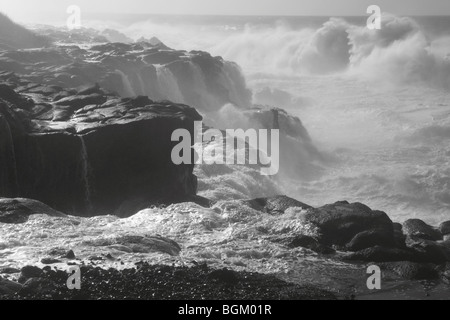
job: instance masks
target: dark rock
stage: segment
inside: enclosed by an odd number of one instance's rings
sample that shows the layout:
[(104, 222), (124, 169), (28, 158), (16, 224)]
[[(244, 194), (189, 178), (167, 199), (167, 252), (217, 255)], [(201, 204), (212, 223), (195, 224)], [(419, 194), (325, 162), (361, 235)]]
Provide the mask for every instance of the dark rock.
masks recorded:
[(403, 228), (402, 224), (400, 223), (394, 222), (393, 225), (394, 231), (397, 232), (402, 232)]
[(104, 93), (102, 89), (100, 87), (98, 83), (94, 84), (96, 85), (90, 86), (86, 86), (82, 88), (78, 91), (77, 95), (82, 96), (87, 96), (95, 94), (102, 95), (104, 95)]
[(55, 102), (57, 105), (70, 107), (70, 110), (73, 111), (80, 109), (88, 105), (101, 105), (107, 101), (107, 99), (104, 95), (100, 95), (100, 94), (95, 93), (93, 94), (87, 95), (83, 95), (71, 96), (64, 98)]
[(28, 279), (33, 278), (38, 278), (42, 276), (43, 276), (43, 272), (40, 268), (33, 266), (26, 266), (21, 269), (21, 274), (18, 281), (22, 284), (26, 282)]
[(49, 265), (63, 262), (57, 259), (51, 258), (43, 258), (42, 260), (41, 258), (41, 263), (44, 264)]
[(1, 276), (0, 279), (0, 296), (5, 295), (13, 295), (20, 291), (22, 289), (22, 285), (18, 283), (5, 279), (4, 280)]
[(14, 105), (20, 106), (22, 108), (28, 108), (33, 105), (33, 104), (32, 100), (28, 99), (17, 93), (14, 89), (9, 86), (4, 84), (0, 84), (0, 99), (2, 99)]
[(403, 232), (403, 228), (401, 224), (399, 223), (395, 223), (393, 224), (394, 230), (394, 235), (395, 247), (400, 248), (406, 248), (406, 243), (405, 245), (406, 237)]
[(396, 243), (393, 232), (382, 229), (374, 229), (372, 230), (364, 231), (356, 235), (345, 247), (350, 251), (357, 251), (368, 248), (376, 246), (387, 247), (395, 247)]
[(442, 244), (436, 242), (413, 236), (408, 236), (406, 240), (406, 244), (408, 248), (412, 250), (418, 258), (420, 262), (431, 262), (439, 264), (450, 260), (450, 248)]
[(20, 290), (20, 294), (28, 295), (30, 294), (34, 294), (39, 293), (37, 294), (45, 295), (53, 293), (55, 289), (54, 285), (50, 280), (42, 278), (29, 278), (23, 285), (22, 289)]
[(21, 270), (14, 268), (6, 267), (4, 268), (0, 268), (0, 274), (10, 274), (19, 273), (20, 271)]
[[(171, 135), (177, 129), (186, 129), (193, 135), (194, 128), (193, 122), (202, 118), (194, 109), (184, 105), (176, 105), (169, 102), (154, 103), (146, 97), (138, 97), (134, 99), (119, 99), (115, 97), (93, 94), (89, 95), (71, 96), (56, 103), (82, 107), (87, 103), (95, 103), (74, 113), (71, 106), (55, 106), (50, 112), (61, 117), (59, 122), (31, 119), (25, 120), (14, 120), (14, 113), (7, 105), (4, 110), (0, 108), (0, 133), (3, 133), (1, 120), (5, 118), (13, 137), (2, 144), (2, 138), (7, 135), (0, 135), (0, 160), (6, 155), (5, 161), (0, 161), (0, 196), (11, 194), (39, 200), (59, 210), (81, 215), (100, 214), (109, 214), (119, 208), (125, 202), (134, 199), (141, 199), (142, 203), (136, 205), (147, 205), (158, 202), (174, 202), (187, 196), (195, 195), (197, 188), (197, 180), (193, 173), (194, 164), (176, 165), (171, 161), (172, 148), (179, 143), (171, 140)], [(25, 221), (27, 214), (20, 214), (21, 222)], [(122, 212), (125, 217), (137, 212)], [(27, 127), (20, 131), (20, 124)], [(55, 150), (55, 145), (63, 147)]]
[(104, 257), (98, 256), (92, 256), (87, 259), (90, 261), (104, 261), (105, 259)]
[(213, 270), (203, 264), (191, 268), (181, 267), (154, 266), (145, 262), (137, 265), (138, 270), (132, 269), (116, 270), (111, 268), (107, 270), (90, 266), (80, 266), (83, 279), (81, 290), (68, 290), (66, 285), (67, 273), (63, 271), (53, 271), (46, 273), (40, 278), (33, 278), (26, 284), (25, 289), (20, 291), (14, 296), (6, 296), (7, 299), (24, 299), (43, 300), (55, 299), (130, 300), (183, 300), (268, 300), (332, 300), (336, 299), (335, 294), (311, 285), (300, 285), (286, 282), (272, 275), (244, 272), (236, 272), (229, 270)]
[(447, 263), (444, 267), (441, 278), (445, 283), (450, 284), (450, 263)]
[(450, 221), (446, 221), (446, 222), (441, 223), (439, 227), (439, 229), (442, 235), (449, 235), (450, 233)]
[(420, 219), (411, 219), (404, 222), (403, 227), (403, 231), (405, 235), (418, 237), (426, 240), (430, 240), (435, 241), (443, 239), (442, 235), (439, 231), (428, 225)]
[(395, 262), (380, 264), (380, 268), (392, 271), (401, 277), (405, 279), (412, 280), (434, 280), (439, 278), (439, 273), (436, 265), (427, 263), (417, 263), (405, 261), (400, 262)]
[(247, 202), (250, 207), (256, 210), (265, 212), (274, 215), (284, 214), (286, 210), (292, 207), (298, 207), (304, 209), (308, 209), (313, 208), (308, 205), (294, 199), (290, 198), (286, 196), (276, 196), (274, 197), (264, 198), (260, 198), (248, 201)]
[(288, 247), (292, 248), (301, 247), (309, 249), (317, 253), (322, 254), (331, 254), (335, 253), (335, 250), (331, 248), (321, 244), (315, 239), (311, 237), (303, 235), (299, 235), (294, 238), (289, 240), (287, 244)]
[(394, 231), (392, 222), (389, 218), (386, 213), (379, 211), (373, 211), (368, 207), (359, 203), (338, 202), (334, 204), (327, 205), (317, 209), (311, 209), (304, 213), (300, 214), (300, 219), (307, 229), (317, 230), (317, 238), (321, 244), (331, 245), (344, 246), (354, 238), (358, 234), (365, 231), (376, 230), (383, 230), (388, 238), (392, 235)]
[(418, 259), (414, 253), (410, 251), (402, 249), (394, 248), (388, 248), (376, 246), (375, 247), (364, 249), (354, 253), (348, 255), (343, 257), (344, 260), (351, 261), (381, 262), (409, 261), (418, 261)]
[(215, 279), (219, 281), (224, 282), (228, 284), (234, 284), (238, 282), (239, 280), (237, 273), (231, 270), (225, 268), (221, 270), (215, 270), (210, 273), (209, 272), (208, 278), (213, 279)]
[(65, 258), (70, 259), (72, 260), (76, 258), (76, 257), (73, 250), (69, 250), (65, 256)]
[(15, 23), (7, 16), (0, 12), (0, 48), (3, 50), (19, 49), (34, 48), (39, 48), (47, 45), (50, 43), (48, 39), (37, 35), (33, 32), (20, 25)]
[(67, 217), (66, 215), (53, 209), (46, 205), (40, 202), (35, 200), (19, 198), (13, 199), (0, 198), (0, 223), (4, 223), (17, 224), (24, 223), (28, 221), (29, 216), (37, 214), (44, 214), (55, 217)]

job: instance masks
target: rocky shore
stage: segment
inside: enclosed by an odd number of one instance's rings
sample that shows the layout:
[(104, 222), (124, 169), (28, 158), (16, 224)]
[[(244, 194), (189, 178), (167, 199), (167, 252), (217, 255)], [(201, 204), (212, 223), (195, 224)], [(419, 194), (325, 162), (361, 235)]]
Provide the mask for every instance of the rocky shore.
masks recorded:
[(300, 286), (285, 282), (273, 276), (244, 272), (235, 272), (227, 269), (213, 270), (205, 265), (201, 265), (189, 268), (152, 265), (142, 261), (132, 268), (119, 271), (111, 268), (107, 270), (90, 266), (81, 266), (81, 272), (83, 279), (81, 290), (68, 290), (66, 283), (69, 275), (64, 271), (53, 269), (49, 266), (42, 269), (30, 266), (22, 268), (18, 283), (0, 279), (0, 299), (20, 300), (25, 299), (52, 300), (71, 299), (94, 300), (104, 299), (111, 300), (252, 300), (330, 300), (337, 299), (332, 293), (310, 286)]
[[(370, 208), (364, 204), (342, 201), (317, 208), (286, 196), (268, 196), (278, 193), (275, 179), (256, 177), (250, 165), (245, 175), (232, 175), (236, 167), (198, 167), (199, 179), (194, 173), (194, 165), (175, 165), (171, 159), (171, 152), (176, 143), (170, 138), (175, 129), (185, 129), (193, 134), (194, 123), (215, 112), (217, 121), (223, 105), (234, 104), (229, 121), (239, 126), (281, 130), (281, 151), (292, 151), (280, 162), (287, 177), (309, 178), (299, 173), (298, 164), (309, 165), (308, 172), (318, 174), (324, 162), (302, 122), (281, 109), (251, 105), (251, 94), (237, 65), (204, 52), (172, 50), (158, 41), (143, 43), (108, 43), (82, 46), (62, 44), (36, 50), (16, 50), (20, 45), (0, 51), (0, 299), (219, 299), (223, 300), (284, 299), (345, 299), (354, 297), (352, 283), (338, 288), (336, 283), (347, 282), (347, 274), (355, 275), (357, 284), (365, 286), (365, 267), (376, 264), (387, 276), (410, 281), (432, 281), (447, 288), (450, 284), (450, 221), (432, 227), (420, 219), (410, 219), (401, 223), (392, 221), (387, 213)], [(69, 266), (79, 266), (82, 274), (82, 290), (69, 290), (66, 285)], [(246, 195), (257, 187), (270, 190), (261, 199)], [(64, 34), (50, 33), (62, 41)]]

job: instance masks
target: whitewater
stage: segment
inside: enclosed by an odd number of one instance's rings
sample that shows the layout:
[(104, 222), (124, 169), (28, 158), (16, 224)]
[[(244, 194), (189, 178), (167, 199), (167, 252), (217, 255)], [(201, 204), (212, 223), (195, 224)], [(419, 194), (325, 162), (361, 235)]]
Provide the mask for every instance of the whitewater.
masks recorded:
[[(52, 249), (77, 247), (77, 256), (80, 260), (100, 255), (98, 266), (125, 268), (140, 260), (149, 260), (153, 263), (176, 264), (204, 262), (213, 267), (275, 274), (284, 279), (301, 283), (305, 281), (346, 294), (371, 295), (365, 286), (365, 271), (359, 266), (328, 259), (301, 248), (288, 249), (269, 240), (271, 236), (294, 234), (299, 227), (295, 209), (278, 218), (248, 210), (237, 200), (280, 194), (285, 194), (315, 207), (341, 200), (365, 203), (373, 209), (385, 211), (393, 221), (402, 222), (411, 218), (419, 218), (434, 226), (450, 218), (450, 93), (450, 17), (401, 17), (385, 14), (381, 31), (375, 33), (364, 26), (365, 17), (172, 17), (144, 16), (124, 17), (113, 22), (91, 20), (85, 22), (92, 27), (112, 27), (135, 39), (156, 37), (170, 47), (189, 50), (203, 50), (237, 63), (244, 73), (248, 87), (253, 91), (253, 104), (279, 107), (298, 117), (307, 131), (300, 134), (303, 140), (287, 137), (283, 142), (281, 157), (285, 159), (286, 171), (274, 179), (263, 177), (253, 168), (245, 166), (211, 165), (197, 165), (194, 172), (199, 178), (199, 195), (219, 202), (207, 209), (193, 203), (178, 204), (163, 208), (150, 208), (124, 220), (113, 216), (63, 219), (36, 215), (23, 225), (0, 225), (0, 255), (2, 267), (17, 267), (29, 263), (40, 265), (40, 260)], [(385, 298), (402, 296), (412, 298), (422, 297), (423, 291), (444, 295), (446, 288), (432, 286), (424, 289), (422, 284), (403, 281), (386, 282), (380, 295)], [(214, 114), (204, 114), (206, 122), (222, 129), (252, 126), (252, 121), (236, 110), (241, 106), (226, 105)], [(179, 258), (161, 252), (159, 244), (152, 243), (138, 247), (133, 239), (122, 240), (130, 235), (145, 237), (158, 234), (175, 240), (183, 247)], [(157, 70), (160, 87), (176, 89), (163, 92), (166, 97), (182, 102), (183, 98), (168, 69), (162, 67)], [(204, 81), (192, 65), (199, 86), (198, 91), (206, 95)], [(126, 74), (120, 74), (130, 94), (134, 91)], [(88, 187), (88, 163), (83, 163), (85, 182)], [(89, 161), (82, 143), (80, 160)], [(235, 101), (239, 101), (239, 92), (232, 92)], [(226, 82), (230, 81), (234, 69), (230, 69)], [(206, 102), (217, 103), (210, 97), (203, 97)]]
[[(238, 63), (246, 76), (247, 84), (253, 92), (253, 103), (280, 107), (299, 117), (325, 158), (320, 170), (311, 171), (309, 163), (300, 164), (296, 169), (303, 172), (301, 181), (283, 177), (280, 185), (284, 193), (315, 206), (339, 200), (359, 201), (386, 212), (396, 220), (401, 221), (415, 217), (435, 224), (448, 218), (450, 206), (449, 128), (450, 44), (450, 19), (446, 17), (400, 17), (384, 13), (381, 31), (375, 32), (365, 27), (365, 17), (244, 17), (188, 18), (141, 17), (142, 21), (132, 23), (124, 18), (122, 24), (115, 22), (114, 26), (132, 38), (156, 36), (169, 46), (188, 50), (201, 49)], [(222, 127), (234, 127), (236, 120), (227, 107), (220, 116)]]

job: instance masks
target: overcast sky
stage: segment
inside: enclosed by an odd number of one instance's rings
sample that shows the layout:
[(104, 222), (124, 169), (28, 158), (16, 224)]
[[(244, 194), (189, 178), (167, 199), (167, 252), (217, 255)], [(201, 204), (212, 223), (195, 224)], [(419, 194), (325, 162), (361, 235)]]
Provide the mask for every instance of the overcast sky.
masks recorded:
[(66, 9), (69, 5), (78, 5), (83, 12), (130, 13), (167, 14), (180, 14), (251, 15), (365, 15), (367, 7), (372, 4), (379, 5), (383, 11), (401, 15), (450, 15), (450, 0), (219, 0), (111, 0), (107, 1), (103, 0), (0, 0), (0, 11), (7, 13), (12, 18), (20, 21), (35, 22), (40, 22), (46, 14), (50, 13), (64, 17)]

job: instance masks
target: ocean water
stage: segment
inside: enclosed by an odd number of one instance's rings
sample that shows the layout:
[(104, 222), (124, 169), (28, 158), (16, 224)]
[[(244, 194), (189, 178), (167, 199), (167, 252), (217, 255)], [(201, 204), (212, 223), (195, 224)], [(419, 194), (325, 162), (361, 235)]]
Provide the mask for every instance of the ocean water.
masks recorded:
[[(365, 27), (366, 17), (253, 17), (231, 16), (223, 17), (120, 15), (87, 18), (87, 26), (116, 28), (133, 39), (156, 36), (170, 47), (187, 50), (200, 49), (238, 63), (246, 77), (247, 85), (253, 90), (255, 103), (278, 106), (299, 117), (326, 160), (321, 171), (303, 175), (306, 179), (278, 179), (280, 191), (312, 205), (317, 206), (343, 199), (362, 202), (376, 209), (386, 211), (396, 222), (416, 217), (434, 224), (450, 219), (450, 169), (449, 165), (450, 113), (450, 17), (400, 17), (386, 13), (382, 19), (382, 30), (372, 31)], [(310, 170), (310, 165), (299, 163), (295, 170)], [(281, 157), (288, 156), (289, 150), (283, 150)], [(243, 170), (236, 170), (236, 180)]]
[[(416, 216), (434, 225), (450, 218), (450, 61), (450, 17), (398, 17), (391, 15), (384, 16), (382, 30), (376, 32), (365, 29), (365, 17), (196, 17), (132, 15), (116, 16), (85, 16), (84, 25), (88, 27), (117, 29), (133, 39), (157, 37), (169, 46), (177, 49), (204, 50), (239, 64), (253, 93), (253, 103), (280, 107), (299, 117), (321, 155), (320, 160), (301, 155), (303, 146), (295, 147), (292, 142), (279, 155), (290, 159), (291, 170), (300, 171), (299, 175), (285, 175), (273, 178), (263, 177), (253, 168), (242, 166), (201, 165), (194, 169), (199, 178), (200, 195), (216, 200), (242, 199), (283, 193), (316, 207), (339, 200), (357, 201), (386, 212), (397, 222)], [(383, 279), (383, 290), (374, 294), (367, 291), (365, 265), (343, 263), (322, 257), (302, 248), (289, 249), (271, 240), (293, 235), (299, 229), (295, 210), (280, 217), (255, 212), (234, 201), (220, 201), (210, 210), (191, 203), (173, 205), (167, 208), (149, 208), (126, 220), (111, 216), (65, 219), (34, 215), (27, 223), (20, 225), (0, 225), (0, 267), (20, 267), (27, 264), (37, 264), (52, 252), (73, 248), (77, 257), (86, 260), (93, 256), (104, 257), (99, 266), (125, 268), (140, 260), (166, 264), (188, 264), (205, 262), (214, 267), (278, 274), (281, 278), (299, 283), (311, 283), (347, 296), (354, 293), (359, 298), (398, 298), (425, 299), (427, 292), (433, 298), (448, 298), (448, 287), (427, 282), (407, 282), (396, 279)], [(160, 243), (146, 242), (138, 246), (130, 236), (151, 237), (157, 234), (175, 240), (182, 248), (181, 257), (169, 257)], [(233, 106), (225, 106), (216, 116), (215, 122), (232, 128), (245, 122)], [(171, 84), (171, 78), (161, 70), (162, 83)], [(63, 262), (58, 267), (68, 267)]]

